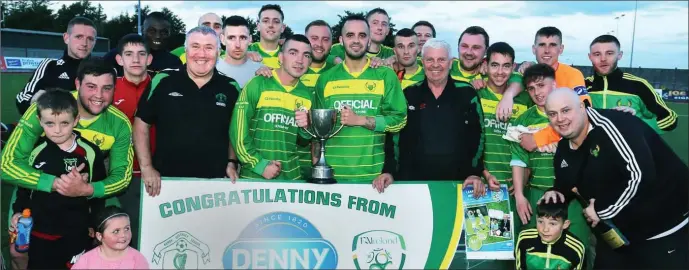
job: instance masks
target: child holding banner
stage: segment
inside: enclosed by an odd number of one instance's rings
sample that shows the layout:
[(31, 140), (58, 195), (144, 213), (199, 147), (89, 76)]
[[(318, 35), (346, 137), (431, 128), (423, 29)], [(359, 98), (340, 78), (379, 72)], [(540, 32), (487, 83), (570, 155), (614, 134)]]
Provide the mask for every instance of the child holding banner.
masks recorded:
[(132, 236), (130, 229), (130, 222), (129, 217), (121, 208), (114, 206), (109, 206), (100, 212), (94, 224), (96, 229), (96, 238), (100, 245), (82, 255), (77, 262), (71, 269), (149, 269), (149, 265), (146, 259), (140, 252), (129, 246)]

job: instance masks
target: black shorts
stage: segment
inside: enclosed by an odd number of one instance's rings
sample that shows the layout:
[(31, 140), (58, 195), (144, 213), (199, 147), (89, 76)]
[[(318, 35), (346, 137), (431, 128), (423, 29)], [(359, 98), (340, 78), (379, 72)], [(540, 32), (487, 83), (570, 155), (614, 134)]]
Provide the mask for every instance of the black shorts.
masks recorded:
[(75, 233), (62, 236), (54, 240), (44, 236), (39, 233), (32, 232), (28, 253), (29, 257), (28, 265), (28, 269), (70, 269), (76, 262), (79, 256), (89, 250), (92, 246), (92, 238), (90, 238), (87, 231), (80, 233)]

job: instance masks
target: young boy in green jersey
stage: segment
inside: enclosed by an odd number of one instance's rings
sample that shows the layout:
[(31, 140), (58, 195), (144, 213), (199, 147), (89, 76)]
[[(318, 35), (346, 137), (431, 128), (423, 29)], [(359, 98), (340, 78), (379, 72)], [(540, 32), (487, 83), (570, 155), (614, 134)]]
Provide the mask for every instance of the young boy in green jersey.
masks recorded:
[[(554, 183), (553, 153), (533, 151), (529, 152), (522, 148), (518, 142), (511, 142), (511, 160), (512, 174), (517, 215), (526, 228), (532, 228), (536, 225), (531, 210), (537, 208), (537, 202)], [(534, 132), (548, 126), (549, 122), (544, 109), (546, 98), (555, 87), (555, 70), (547, 64), (538, 64), (530, 67), (524, 72), (524, 81), (526, 90), (535, 104), (514, 121), (514, 126), (523, 126)], [(570, 231), (580, 239), (584, 246), (588, 247), (590, 229), (582, 213), (583, 209), (580, 203), (573, 200), (568, 206)], [(528, 178), (525, 173), (528, 168), (530, 172)]]
[(567, 218), (568, 214), (567, 205), (561, 202), (557, 203), (539, 204), (537, 212), (537, 228), (524, 230), (519, 235), (515, 249), (516, 269), (582, 269), (585, 264), (585, 249), (583, 244), (576, 236), (569, 232), (570, 222)]
[(230, 129), (230, 138), (239, 160), (243, 165), (240, 176), (245, 178), (297, 180), (302, 178), (299, 163), (298, 145), (306, 145), (310, 137), (301, 127), (307, 126), (306, 120), (295, 117), (295, 111), (310, 110), (312, 102), (312, 90), (305, 86), (299, 79), (307, 70), (311, 62), (312, 51), (309, 40), (305, 36), (297, 34), (292, 36), (286, 40), (278, 56), (282, 64), (280, 68), (273, 71), (273, 76), (269, 77), (259, 76), (253, 78), (245, 85), (235, 106)]

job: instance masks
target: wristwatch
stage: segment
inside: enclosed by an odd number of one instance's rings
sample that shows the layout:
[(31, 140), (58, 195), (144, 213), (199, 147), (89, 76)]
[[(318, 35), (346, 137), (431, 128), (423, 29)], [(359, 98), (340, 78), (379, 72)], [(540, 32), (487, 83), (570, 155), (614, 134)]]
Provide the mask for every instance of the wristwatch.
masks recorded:
[(235, 168), (239, 168), (239, 160), (235, 159), (228, 159), (228, 163), (233, 163), (235, 166)]

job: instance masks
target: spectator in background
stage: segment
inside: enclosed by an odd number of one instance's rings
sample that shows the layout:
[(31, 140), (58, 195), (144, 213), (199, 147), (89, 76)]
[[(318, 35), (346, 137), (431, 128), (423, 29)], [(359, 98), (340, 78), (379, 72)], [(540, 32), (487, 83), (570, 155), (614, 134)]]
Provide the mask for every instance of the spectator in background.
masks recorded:
[[(147, 67), (152, 62), (152, 57), (143, 37), (137, 34), (127, 34), (118, 42), (116, 60), (123, 69), (123, 76), (117, 78), (115, 86), (115, 91), (113, 101), (113, 105), (119, 109), (127, 116), (132, 124), (134, 121), (134, 116), (140, 99), (151, 81), (151, 78), (147, 71)], [(121, 205), (134, 222), (132, 225), (132, 233), (133, 241), (131, 241), (133, 247), (137, 249), (138, 241), (138, 232), (140, 205), (141, 177), (139, 165), (135, 158), (133, 166), (133, 172), (132, 181), (124, 193), (120, 194), (119, 199)], [(151, 153), (155, 148), (155, 129), (151, 126), (150, 133), (150, 141)]]
[[(149, 52), (152, 57), (152, 62), (148, 67), (148, 71), (151, 76), (165, 69), (173, 68), (178, 68), (183, 65), (179, 58), (167, 51), (168, 44), (171, 34), (171, 25), (163, 13), (159, 12), (152, 12), (147, 15), (145, 21), (144, 19), (142, 34), (143, 34), (150, 51)], [(119, 53), (118, 48), (114, 48), (103, 57), (116, 68), (118, 76), (124, 73), (122, 66), (117, 63), (116, 56)]]
[[(223, 25), (222, 18), (215, 13), (210, 12), (203, 15), (199, 18), (197, 26), (206, 26), (214, 30), (219, 37), (222, 33)], [(184, 45), (183, 45), (171, 51), (171, 54), (177, 56), (184, 65), (187, 61), (186, 54)], [(225, 50), (221, 50), (220, 58), (224, 56), (226, 52)]]
[(220, 36), (222, 44), (224, 44), (228, 53), (225, 55), (224, 59), (220, 57), (217, 62), (216, 69), (222, 74), (234, 79), (239, 85), (239, 91), (253, 77), (258, 69), (264, 66), (262, 63), (250, 60), (247, 54), (248, 47), (252, 40), (248, 21), (244, 18), (240, 16), (231, 16), (225, 20)]
[(63, 39), (67, 47), (64, 52), (62, 57), (58, 59), (53, 59), (47, 58), (43, 60), (35, 71), (31, 79), (26, 85), (24, 89), (17, 94), (16, 99), (16, 104), (20, 114), (23, 115), (31, 104), (39, 96), (47, 90), (45, 89), (54, 88), (64, 89), (70, 91), (76, 89), (75, 81), (78, 67), (82, 60), (90, 56), (95, 45), (97, 34), (94, 23), (90, 19), (83, 17), (76, 17), (69, 21), (66, 32), (63, 35)]
[(563, 139), (559, 142), (553, 163), (555, 167), (555, 179), (554, 188), (544, 194), (543, 203), (572, 200), (577, 194), (586, 204), (584, 214), (591, 227), (616, 225), (620, 234), (626, 236), (629, 246), (613, 247), (608, 244), (610, 235), (597, 234), (595, 267), (602, 269), (685, 269), (689, 262), (687, 242), (689, 235), (688, 219), (689, 209), (689, 168), (651, 127), (638, 118), (627, 113), (613, 110), (598, 110), (584, 105), (575, 92), (566, 88), (555, 89), (547, 98), (545, 108), (551, 125)]
[[(240, 91), (233, 79), (220, 75), (215, 68), (220, 50), (220, 41), (214, 29), (204, 26), (192, 28), (186, 35), (185, 48), (189, 60), (183, 69), (165, 71), (157, 74), (139, 102), (134, 125), (134, 142), (143, 180), (147, 193), (153, 197), (161, 193), (161, 176), (178, 177), (217, 178), (230, 177), (234, 181), (237, 177), (237, 163), (235, 154), (230, 144), (229, 128), (233, 109)], [(151, 125), (156, 125), (156, 154), (151, 158), (149, 129)], [(193, 128), (180, 129), (180, 124), (190, 124)]]
[(665, 131), (674, 130), (677, 126), (677, 114), (666, 105), (662, 98), (646, 80), (624, 72), (618, 68), (618, 62), (623, 56), (618, 39), (611, 35), (601, 35), (593, 40), (590, 46), (589, 58), (595, 71), (594, 75), (586, 79), (587, 90), (592, 100), (592, 107), (601, 109), (621, 107), (625, 107), (661, 134)]

